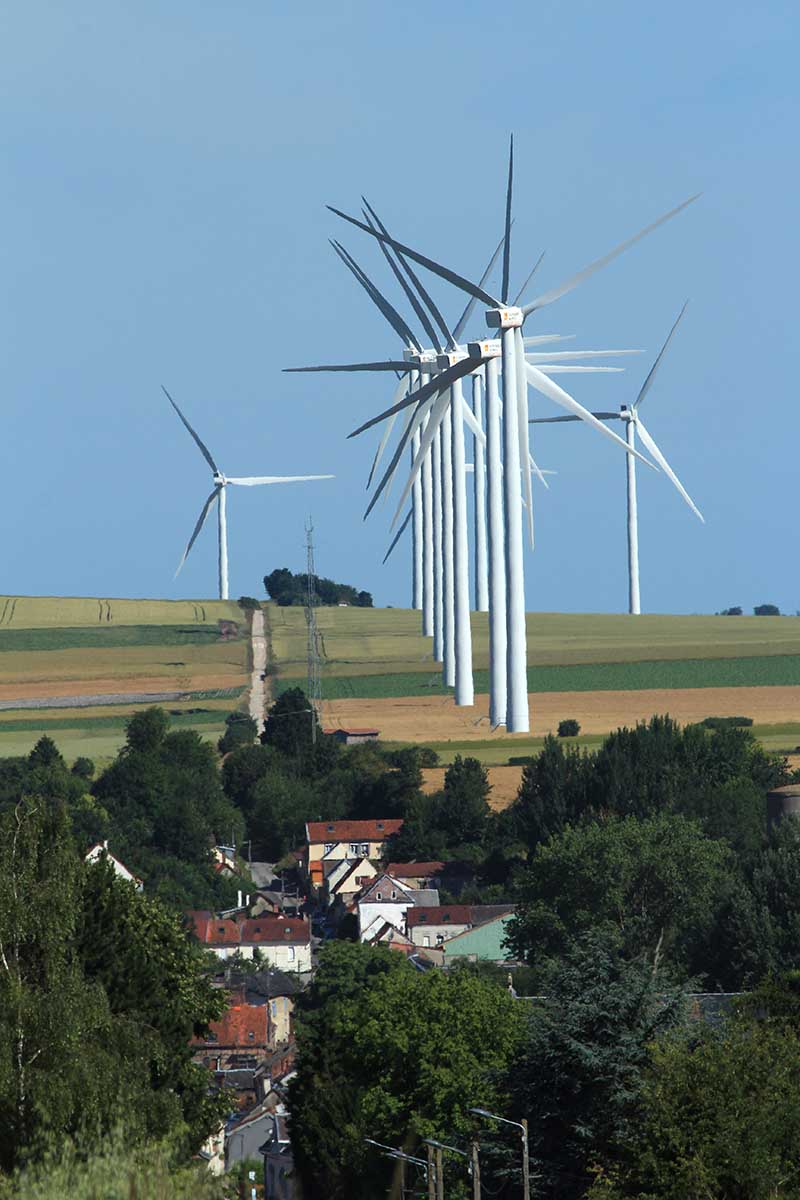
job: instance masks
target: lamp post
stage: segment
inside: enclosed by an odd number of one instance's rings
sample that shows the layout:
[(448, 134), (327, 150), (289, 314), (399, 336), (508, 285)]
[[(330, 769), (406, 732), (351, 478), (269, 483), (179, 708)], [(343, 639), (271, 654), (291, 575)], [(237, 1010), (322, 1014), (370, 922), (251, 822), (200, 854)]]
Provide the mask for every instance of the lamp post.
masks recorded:
[(434, 1139), (424, 1139), (424, 1143), (428, 1146), (429, 1149), (434, 1148), (436, 1152), (436, 1176), (438, 1189), (437, 1194), (437, 1200), (444, 1200), (444, 1177), (442, 1151), (446, 1151), (467, 1159), (470, 1157), (466, 1152), (444, 1143), (442, 1143)]
[[(429, 1161), (410, 1155), (396, 1147), (389, 1146), (366, 1136), (363, 1141), (382, 1150), (385, 1155), (399, 1161), (404, 1168), (406, 1161), (422, 1167), (428, 1180), (429, 1196), (434, 1200), (436, 1196), (432, 1196), (431, 1187), (432, 1178), (430, 1168)], [(405, 1191), (404, 1181), (402, 1187), (402, 1191)]]
[(511, 1125), (521, 1130), (522, 1148), (523, 1160), (522, 1158), (523, 1192), (524, 1200), (530, 1200), (529, 1148), (528, 1135), (528, 1123), (525, 1118), (520, 1122), (513, 1121), (493, 1113), (483, 1108), (475, 1107), (468, 1110), (472, 1114), (502, 1123)]

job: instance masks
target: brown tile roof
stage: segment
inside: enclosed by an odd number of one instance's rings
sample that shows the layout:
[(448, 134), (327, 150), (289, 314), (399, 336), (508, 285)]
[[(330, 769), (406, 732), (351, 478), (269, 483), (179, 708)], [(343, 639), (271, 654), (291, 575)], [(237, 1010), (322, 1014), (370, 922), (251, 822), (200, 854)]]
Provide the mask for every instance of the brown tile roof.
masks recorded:
[(424, 924), (429, 925), (466, 925), (473, 924), (472, 913), (472, 905), (448, 905), (446, 906), (433, 906), (409, 909), (406, 915), (408, 928)]
[(267, 1048), (267, 1010), (265, 1005), (232, 1005), (219, 1021), (210, 1022), (209, 1027), (212, 1036), (193, 1038), (191, 1044), (220, 1049), (232, 1048), (239, 1049), (250, 1047)]
[(403, 824), (403, 819), (385, 819), (383, 820), (361, 820), (321, 822), (310, 822), (306, 823), (307, 841), (311, 844), (350, 841), (366, 841), (379, 842), (398, 832)]
[(445, 866), (445, 862), (431, 861), (429, 862), (391, 863), (386, 867), (386, 873), (397, 878), (422, 878), (441, 873)]

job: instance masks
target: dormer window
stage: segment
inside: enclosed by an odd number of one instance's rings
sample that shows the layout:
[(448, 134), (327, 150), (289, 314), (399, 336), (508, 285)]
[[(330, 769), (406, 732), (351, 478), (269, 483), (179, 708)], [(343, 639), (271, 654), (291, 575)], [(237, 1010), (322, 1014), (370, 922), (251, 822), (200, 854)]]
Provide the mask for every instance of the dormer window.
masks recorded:
[(252, 1041), (255, 1037), (254, 1031), (248, 1031), (248, 1039)]
[(382, 831), (384, 830), (384, 824), (381, 820), (376, 823), (377, 830)]
[(218, 931), (220, 935), (224, 935), (225, 934), (225, 930), (224, 926), (218, 926)]
[(334, 825), (332, 824), (328, 824), (326, 828), (326, 832), (333, 833), (334, 831)]

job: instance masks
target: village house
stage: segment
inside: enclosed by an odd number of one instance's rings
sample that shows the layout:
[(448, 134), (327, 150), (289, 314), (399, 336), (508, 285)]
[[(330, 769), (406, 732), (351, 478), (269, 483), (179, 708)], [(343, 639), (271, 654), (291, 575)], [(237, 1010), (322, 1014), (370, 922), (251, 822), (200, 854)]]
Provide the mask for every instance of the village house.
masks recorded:
[(207, 1032), (203, 1035), (192, 1039), (193, 1059), (214, 1072), (254, 1069), (267, 1052), (269, 1047), (268, 1019), (266, 1007), (262, 1005), (237, 1004), (231, 1006), (218, 1021), (210, 1022)]
[(379, 915), (364, 932), (360, 939), (367, 945), (382, 945), (410, 956), (418, 950), (404, 932)]
[(251, 973), (229, 970), (227, 974), (227, 985), (236, 1001), (253, 1005), (262, 1004), (267, 1007), (269, 1022), (268, 1032), (271, 1047), (289, 1041), (292, 1035), (292, 1016), (294, 1009), (294, 998), (300, 989), (296, 978), (273, 967)]
[(368, 859), (359, 858), (355, 859), (343, 859), (331, 865), (329, 872), (325, 875), (324, 887), (329, 907), (349, 911), (358, 895), (379, 873), (379, 868)]
[(280, 970), (303, 974), (311, 971), (311, 930), (306, 918), (290, 918), (279, 915), (263, 914), (259, 917), (238, 919), (220, 918), (207, 911), (192, 911), (187, 914), (198, 940), (221, 959), (226, 960), (238, 954), (243, 958), (253, 958), (256, 948), (268, 963)]
[(479, 962), (492, 962), (496, 964), (514, 963), (516, 957), (505, 947), (505, 940), (513, 912), (506, 912), (482, 923), (476, 923), (473, 927), (442, 942), (440, 951), (431, 951), (435, 961), (437, 955), (441, 955), (441, 965), (448, 967), (458, 961)]
[(437, 888), (441, 886), (441, 880), (446, 864), (440, 861), (427, 861), (429, 862), (389, 863), (386, 867), (386, 873), (400, 880), (408, 886), (416, 889), (431, 888)]
[(247, 1113), (242, 1115), (229, 1124), (226, 1130), (225, 1145), (225, 1170), (229, 1171), (237, 1163), (245, 1160), (257, 1158), (264, 1140), (270, 1137), (273, 1125), (273, 1109), (266, 1104), (259, 1104)]
[(342, 745), (359, 745), (379, 740), (380, 730), (372, 728), (339, 728), (332, 730), (326, 730), (325, 735)]
[(387, 840), (401, 829), (403, 823), (401, 819), (306, 822), (306, 844), (303, 864), (306, 877), (314, 888), (320, 888), (323, 884), (327, 869), (343, 859), (353, 860), (358, 859), (383, 860)]
[(434, 948), (454, 937), (495, 918), (513, 912), (513, 905), (449, 905), (432, 908), (423, 907), (411, 909), (407, 914), (408, 934), (415, 947)]
[(94, 844), (84, 855), (84, 862), (94, 864), (101, 860), (109, 862), (116, 876), (125, 881), (133, 884), (137, 892), (143, 891), (143, 881), (137, 877), (118, 859), (108, 850), (108, 840)]
[(260, 1149), (264, 1162), (265, 1200), (294, 1200), (295, 1192), (292, 1181), (293, 1169), (293, 1161), (288, 1126), (288, 1116), (283, 1113), (274, 1113), (272, 1117), (272, 1127), (267, 1138)]
[(381, 873), (370, 883), (358, 900), (359, 934), (360, 940), (366, 941), (366, 932), (373, 929), (376, 921), (386, 922), (404, 935), (407, 931), (406, 916), (408, 909), (418, 906), (432, 907), (439, 904), (439, 894), (435, 889), (423, 890), (413, 889), (403, 882), (387, 873)]

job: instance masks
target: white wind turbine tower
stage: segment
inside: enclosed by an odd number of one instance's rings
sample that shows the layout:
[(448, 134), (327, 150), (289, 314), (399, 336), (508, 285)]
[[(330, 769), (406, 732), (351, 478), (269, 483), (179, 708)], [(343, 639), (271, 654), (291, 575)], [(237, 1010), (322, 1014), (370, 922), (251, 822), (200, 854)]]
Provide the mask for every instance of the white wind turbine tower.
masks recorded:
[[(443, 417), (441, 389), (501, 355), (503, 368), (503, 529), (493, 528), (490, 511), (490, 592), (492, 575), (492, 540), (501, 540), (505, 549), (505, 589), (495, 582), (498, 598), (505, 592), (505, 632), (501, 629), (499, 613), (490, 613), (490, 673), (500, 686), (502, 647), (505, 642), (507, 704), (504, 716), (509, 733), (529, 731), (522, 521), (523, 503), (519, 475), (525, 480), (529, 528), (532, 536), (533, 508), (527, 433), (527, 388), (529, 384), (622, 445), (628, 453), (639, 455), (550, 379), (541, 366), (526, 361), (522, 328), (527, 315), (558, 299), (690, 203), (690, 199), (677, 207), (559, 286), (521, 308), (498, 299), (464, 277), (339, 210), (330, 210), (488, 305), (487, 325), (502, 332), (498, 342), (471, 343), (472, 362), (456, 362), (435, 381), (417, 393), (417, 402), (437, 395), (421, 445), (423, 451), (432, 425)], [(512, 158), (509, 166), (502, 292), (507, 296), (511, 204)], [(489, 452), (488, 472), (497, 474), (499, 460)], [(498, 425), (489, 413), (487, 388), (487, 429)], [(396, 411), (410, 403), (407, 398), (394, 407)], [(496, 706), (497, 720), (502, 719), (500, 705)], [(375, 420), (390, 416), (391, 409)]]
[[(687, 307), (688, 300), (683, 306), (647, 376), (633, 404), (629, 406), (621, 406), (620, 412), (594, 412), (595, 417), (606, 420), (623, 420), (626, 424), (627, 444), (633, 449), (637, 429), (642, 443), (670, 480), (690, 509), (704, 523), (703, 517), (652, 437), (644, 426), (639, 411), (640, 406), (650, 388), (667, 349)], [(638, 515), (635, 461), (632, 455), (627, 455), (627, 523), (628, 543), (629, 613), (637, 616), (640, 612)], [(531, 424), (546, 424), (575, 420), (570, 416), (534, 419)]]
[(333, 475), (275, 476), (247, 477), (227, 477), (220, 471), (211, 454), (169, 393), (162, 385), (162, 389), (183, 424), (197, 445), (213, 473), (214, 488), (206, 500), (175, 574), (179, 573), (206, 520), (213, 503), (218, 503), (218, 559), (219, 599), (229, 599), (226, 505), (226, 489), (228, 485), (243, 486), (256, 486), (335, 478)]

